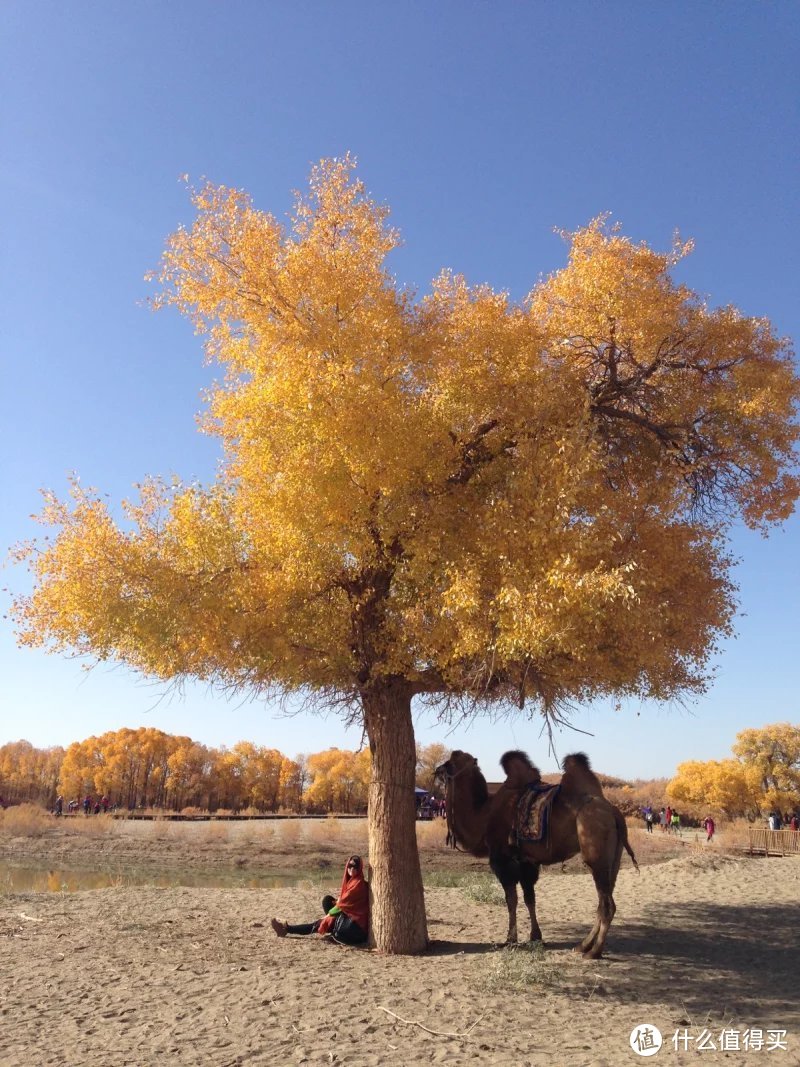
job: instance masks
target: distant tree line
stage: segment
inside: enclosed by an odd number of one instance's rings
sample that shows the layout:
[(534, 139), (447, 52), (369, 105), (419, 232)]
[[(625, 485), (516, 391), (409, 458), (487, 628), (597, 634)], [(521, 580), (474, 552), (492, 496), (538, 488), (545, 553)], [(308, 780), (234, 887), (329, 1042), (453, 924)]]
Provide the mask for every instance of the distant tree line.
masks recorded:
[[(366, 813), (370, 763), (370, 750), (350, 751), (336, 748), (289, 758), (276, 749), (242, 741), (231, 747), (208, 747), (188, 738), (145, 727), (113, 731), (62, 747), (37, 749), (25, 739), (0, 746), (0, 796), (5, 804), (28, 801), (51, 807), (59, 793), (67, 800), (105, 796), (119, 809), (153, 808), (179, 812), (185, 809), (271, 812)], [(673, 779), (627, 780), (600, 775), (606, 796), (629, 816), (647, 807), (679, 806), (687, 816), (701, 818), (707, 811), (753, 819), (773, 810), (786, 814), (800, 809), (800, 726), (781, 723), (738, 733), (731, 760), (681, 762)], [(450, 749), (439, 742), (417, 747), (416, 786), (434, 792), (434, 769), (446, 759)]]
[[(366, 813), (370, 763), (370, 750), (351, 751), (335, 748), (290, 759), (278, 750), (242, 741), (231, 747), (207, 747), (185, 736), (170, 735), (156, 728), (116, 730), (62, 747), (38, 749), (25, 740), (0, 745), (0, 796), (5, 804), (31, 802), (52, 808), (57, 794), (68, 800), (107, 796), (112, 806), (122, 809), (152, 808), (179, 812), (185, 809), (269, 812)], [(433, 790), (433, 772), (449, 751), (444, 745), (418, 746), (418, 785)]]

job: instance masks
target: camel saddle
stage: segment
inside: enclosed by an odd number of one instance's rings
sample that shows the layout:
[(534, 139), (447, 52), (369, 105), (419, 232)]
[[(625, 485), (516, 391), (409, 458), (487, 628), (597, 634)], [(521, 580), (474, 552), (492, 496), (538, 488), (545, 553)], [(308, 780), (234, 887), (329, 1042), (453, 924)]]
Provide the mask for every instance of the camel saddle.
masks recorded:
[(554, 800), (561, 786), (536, 781), (526, 786), (517, 804), (516, 815), (512, 833), (512, 843), (518, 844), (524, 842), (543, 842), (548, 839), (550, 811)]

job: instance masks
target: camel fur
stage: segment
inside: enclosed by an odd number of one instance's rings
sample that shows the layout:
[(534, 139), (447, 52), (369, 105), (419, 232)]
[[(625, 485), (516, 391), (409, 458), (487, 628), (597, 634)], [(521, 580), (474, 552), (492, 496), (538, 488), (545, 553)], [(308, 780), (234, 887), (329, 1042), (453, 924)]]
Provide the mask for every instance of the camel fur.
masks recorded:
[(638, 870), (638, 865), (628, 841), (626, 824), (621, 812), (604, 797), (600, 783), (583, 752), (565, 757), (559, 791), (552, 805), (548, 838), (541, 842), (517, 841), (514, 833), (519, 801), (528, 785), (542, 781), (540, 773), (523, 751), (508, 751), (500, 760), (507, 779), (492, 798), (475, 757), (456, 749), (435, 774), (445, 782), (449, 841), (478, 856), (486, 856), (504, 891), (509, 919), (507, 943), (517, 942), (517, 885), (521, 885), (531, 924), (530, 941), (543, 941), (535, 910), (535, 886), (541, 865), (564, 862), (579, 853), (592, 873), (598, 896), (598, 908), (593, 928), (577, 947), (587, 959), (601, 956), (616, 909), (613, 894), (624, 848)]

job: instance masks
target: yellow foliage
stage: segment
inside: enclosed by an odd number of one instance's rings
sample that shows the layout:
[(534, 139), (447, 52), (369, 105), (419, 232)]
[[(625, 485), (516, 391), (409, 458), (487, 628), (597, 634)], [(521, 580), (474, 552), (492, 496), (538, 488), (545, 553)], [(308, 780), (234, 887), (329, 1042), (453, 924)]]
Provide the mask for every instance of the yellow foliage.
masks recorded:
[(450, 755), (450, 749), (442, 743), (435, 742), (425, 746), (417, 746), (416, 767), (416, 785), (431, 792), (434, 788), (434, 775), (436, 768), (442, 765)]
[(57, 784), (65, 750), (60, 747), (37, 749), (29, 741), (21, 740), (0, 745), (0, 796), (5, 804), (11, 801), (33, 802), (48, 805), (55, 799)]
[(771, 810), (786, 812), (800, 809), (800, 728), (789, 723), (780, 723), (757, 729), (747, 729), (738, 734), (733, 749), (736, 758), (720, 761), (688, 761), (679, 766), (675, 777), (667, 787), (668, 796), (677, 803), (720, 810), (733, 817), (743, 815), (752, 816)]
[(349, 158), (321, 162), (287, 229), (237, 190), (207, 185), (194, 193), (197, 220), (171, 237), (162, 261), (160, 304), (175, 304), (205, 335), (208, 358), (224, 365), (225, 377), (211, 390), (205, 428), (219, 437), (225, 457), (216, 484), (206, 487), (145, 481), (120, 526), (96, 493), (73, 484), (71, 504), (47, 496), (42, 519), (61, 528), (49, 544), (22, 546), (34, 573), (35, 591), (14, 605), (23, 643), (117, 659), (160, 679), (193, 677), (264, 693), (272, 687), (359, 699), (403, 679), (404, 695), (469, 693), (485, 700), (537, 701), (543, 707), (615, 693), (666, 698), (704, 688), (708, 657), (729, 629), (735, 603), (723, 533), (733, 516), (762, 527), (788, 515), (799, 490), (793, 470), (798, 390), (789, 348), (764, 320), (746, 318), (731, 308), (711, 310), (668, 273), (688, 244), (664, 255), (630, 241), (600, 218), (571, 236), (568, 265), (536, 287), (522, 304), (445, 272), (421, 300), (398, 286), (385, 261), (399, 242), (383, 208), (367, 197)]
[(365, 811), (367, 806), (367, 793), (370, 777), (371, 763), (369, 749), (356, 752), (333, 748), (308, 757), (308, 771), (311, 781), (304, 797), (305, 804), (310, 808), (320, 808), (329, 812), (353, 813)]
[(242, 741), (230, 748), (210, 749), (187, 737), (171, 735), (152, 728), (122, 729), (69, 744), (68, 748), (37, 749), (25, 740), (0, 746), (0, 798), (15, 803), (30, 797), (50, 807), (60, 791), (66, 802), (89, 795), (93, 803), (105, 793), (113, 808), (137, 807), (206, 810), (299, 811), (304, 804), (339, 812), (365, 811), (371, 760), (369, 751), (352, 752), (335, 749), (293, 760), (273, 749)]
[(759, 811), (761, 800), (757, 782), (749, 768), (736, 760), (702, 762), (698, 761), (688, 761), (679, 765), (675, 777), (667, 785), (667, 794), (672, 802), (693, 809), (695, 814), (702, 815), (700, 808), (723, 812), (730, 817), (744, 815), (753, 816)]
[[(757, 771), (764, 792), (771, 791), (778, 793), (795, 793), (800, 802), (800, 726), (785, 722), (766, 726), (759, 729), (748, 729), (738, 733), (733, 749), (735, 755)], [(776, 805), (783, 809), (784, 805)]]

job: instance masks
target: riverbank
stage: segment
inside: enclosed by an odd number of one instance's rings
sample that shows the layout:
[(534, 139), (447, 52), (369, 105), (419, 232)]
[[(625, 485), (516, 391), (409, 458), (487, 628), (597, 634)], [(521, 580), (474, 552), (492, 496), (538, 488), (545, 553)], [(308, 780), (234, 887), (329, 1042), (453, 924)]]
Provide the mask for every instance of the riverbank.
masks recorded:
[[(324, 873), (332, 867), (339, 873), (343, 857), (353, 852), (368, 856), (367, 819), (304, 819), (174, 822), (167, 819), (152, 821), (117, 819), (104, 815), (58, 819), (40, 810), (7, 809), (0, 819), (0, 860), (8, 863), (79, 867), (123, 873), (126, 868), (141, 870), (247, 870), (257, 874)], [(445, 846), (446, 825), (443, 819), (417, 822), (417, 838), (423, 874), (485, 872), (486, 862)], [(705, 836), (688, 830), (682, 837), (631, 831), (640, 864), (658, 863), (701, 845)], [(565, 866), (568, 871), (580, 871), (583, 865), (577, 857)]]

